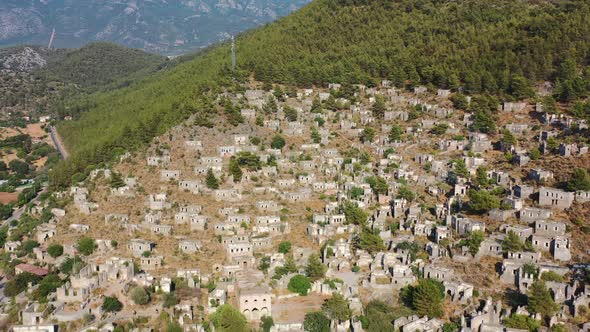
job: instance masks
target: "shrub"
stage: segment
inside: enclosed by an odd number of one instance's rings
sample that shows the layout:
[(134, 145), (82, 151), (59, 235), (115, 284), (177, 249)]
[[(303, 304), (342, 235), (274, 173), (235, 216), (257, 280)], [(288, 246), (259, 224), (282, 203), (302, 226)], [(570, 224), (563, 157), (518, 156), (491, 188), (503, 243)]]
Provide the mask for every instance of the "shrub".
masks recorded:
[(130, 298), (132, 299), (135, 304), (142, 305), (146, 305), (150, 300), (150, 296), (148, 292), (142, 287), (136, 287), (131, 290), (130, 294)]
[(47, 249), (48, 254), (53, 258), (56, 258), (62, 255), (63, 253), (63, 246), (59, 244), (51, 244)]
[(87, 237), (83, 237), (78, 241), (77, 246), (77, 248), (80, 254), (87, 256), (92, 254), (96, 248), (96, 244), (94, 240), (94, 239)]
[(278, 249), (279, 253), (287, 254), (291, 249), (291, 242), (289, 241), (284, 241), (279, 244)]
[(308, 292), (311, 287), (311, 283), (309, 279), (305, 276), (301, 275), (294, 275), (290, 280), (288, 284), (288, 289), (291, 291), (303, 296), (307, 295)]
[(123, 306), (123, 304), (115, 297), (105, 297), (101, 309), (106, 312), (117, 312), (122, 310)]

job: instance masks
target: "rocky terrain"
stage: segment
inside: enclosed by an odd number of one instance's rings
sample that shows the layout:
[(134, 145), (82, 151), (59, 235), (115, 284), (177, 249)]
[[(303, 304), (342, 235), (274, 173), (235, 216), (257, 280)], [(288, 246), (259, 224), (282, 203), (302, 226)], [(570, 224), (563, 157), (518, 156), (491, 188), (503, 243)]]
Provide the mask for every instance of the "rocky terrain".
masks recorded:
[(169, 1), (123, 0), (90, 1), (56, 0), (26, 2), (14, 0), (0, 2), (0, 45), (11, 45), (27, 43), (47, 45), (53, 27), (57, 31), (55, 47), (78, 47), (91, 41), (110, 41), (156, 53), (171, 55), (182, 54), (205, 46), (247, 29), (269, 22), (289, 13), (309, 2), (309, 0), (278, 1), (274, 0), (181, 0)]

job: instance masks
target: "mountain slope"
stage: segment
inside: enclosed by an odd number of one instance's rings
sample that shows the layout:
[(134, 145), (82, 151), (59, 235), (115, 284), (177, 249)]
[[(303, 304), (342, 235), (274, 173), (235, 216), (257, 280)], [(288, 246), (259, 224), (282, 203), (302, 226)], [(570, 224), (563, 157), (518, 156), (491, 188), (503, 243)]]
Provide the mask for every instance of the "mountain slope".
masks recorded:
[(39, 73), (48, 79), (72, 83), (84, 88), (90, 88), (107, 85), (121, 79), (137, 73), (154, 71), (157, 67), (165, 63), (167, 58), (160, 56), (151, 54), (135, 49), (128, 48), (109, 43), (99, 42), (101, 43), (93, 43), (76, 50), (51, 57), (46, 65)]
[(161, 54), (179, 54), (197, 49), (244, 30), (273, 20), (289, 13), (307, 3), (310, 0), (217, 0), (136, 0), (132, 1), (110, 0), (103, 1), (93, 0), (56, 0), (36, 1), (7, 0), (0, 2), (0, 45), (31, 43), (46, 45), (53, 28), (57, 31), (55, 47), (78, 47), (91, 41), (108, 41)]
[(10, 113), (17, 117), (22, 111), (30, 116), (38, 115), (42, 112), (47, 112), (52, 105), (51, 101), (65, 91), (76, 92), (87, 92), (111, 89), (130, 84), (133, 80), (158, 70), (161, 66), (168, 65), (169, 61), (164, 57), (107, 43), (94, 43), (79, 49), (48, 49), (44, 47), (28, 46), (0, 49), (0, 93), (4, 96), (0, 100), (0, 113), (4, 118)]
[[(590, 1), (543, 1), (473, 0), (463, 1), (411, 0), (395, 1), (342, 0), (336, 1), (318, 0), (297, 12), (270, 25), (244, 34), (237, 41), (239, 76), (246, 77), (252, 72), (261, 81), (305, 85), (341, 82), (373, 84), (381, 78), (389, 78), (399, 85), (427, 84), (455, 88), (463, 86), (467, 93), (492, 93), (512, 97), (523, 97), (529, 94), (529, 83), (555, 78), (570, 79), (578, 70), (565, 76), (559, 69), (569, 62), (586, 73), (590, 50)], [(109, 152), (133, 138), (141, 137), (141, 141), (149, 141), (150, 135), (160, 133), (190, 114), (207, 114), (211, 107), (200, 98), (205, 91), (221, 85), (232, 85), (228, 68), (230, 56), (228, 44), (221, 44), (198, 57), (167, 72), (162, 72), (134, 86), (107, 94), (96, 95), (80, 109), (86, 111), (78, 120), (60, 125), (60, 131), (70, 149), (84, 155), (69, 165), (69, 172), (81, 171), (88, 160), (92, 163), (108, 160)]]

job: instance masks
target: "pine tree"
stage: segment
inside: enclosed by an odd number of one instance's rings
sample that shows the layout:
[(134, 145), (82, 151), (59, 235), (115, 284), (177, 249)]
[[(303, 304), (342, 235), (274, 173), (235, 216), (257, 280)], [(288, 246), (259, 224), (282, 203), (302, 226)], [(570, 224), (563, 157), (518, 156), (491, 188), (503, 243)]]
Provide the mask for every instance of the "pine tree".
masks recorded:
[(243, 173), (240, 167), (238, 162), (235, 157), (231, 157), (229, 163), (229, 172), (231, 176), (232, 174), (233, 180), (236, 184), (242, 180)]
[(209, 168), (206, 175), (206, 184), (209, 189), (218, 189), (219, 187), (219, 181), (215, 176), (211, 168)]
[(411, 297), (412, 297), (412, 305), (416, 311), (421, 316), (427, 316), (433, 318), (437, 318), (443, 316), (444, 287), (440, 282), (432, 279), (421, 279), (418, 285), (413, 289)]
[(375, 102), (372, 107), (372, 110), (373, 116), (379, 119), (383, 119), (385, 114), (386, 108), (385, 101), (383, 97), (381, 96), (376, 96), (375, 98)]
[(550, 317), (558, 311), (559, 307), (554, 301), (549, 290), (547, 288), (543, 280), (536, 280), (531, 286), (528, 292), (528, 308), (530, 312), (534, 313), (538, 313), (545, 317)]
[(324, 277), (327, 269), (325, 265), (322, 263), (317, 255), (311, 255), (308, 260), (308, 264), (306, 267), (306, 273), (312, 282), (320, 279)]

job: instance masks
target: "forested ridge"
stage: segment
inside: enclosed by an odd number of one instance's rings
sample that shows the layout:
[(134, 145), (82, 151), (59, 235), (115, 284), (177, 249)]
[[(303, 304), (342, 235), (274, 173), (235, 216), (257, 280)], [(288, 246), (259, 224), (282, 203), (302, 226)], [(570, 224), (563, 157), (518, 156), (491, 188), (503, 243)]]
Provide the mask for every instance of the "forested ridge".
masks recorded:
[(40, 70), (38, 74), (48, 80), (72, 83), (82, 88), (91, 90), (111, 84), (121, 79), (131, 79), (130, 75), (138, 75), (156, 70), (160, 66), (164, 64), (166, 58), (158, 55), (150, 54), (140, 50), (128, 48), (111, 43), (97, 42), (69, 52), (61, 52), (48, 59), (47, 66)]
[(212, 114), (214, 110), (203, 95), (222, 86), (232, 87), (232, 76), (242, 81), (252, 72), (257, 80), (294, 86), (324, 85), (329, 82), (375, 84), (385, 77), (401, 87), (422, 84), (454, 89), (462, 88), (468, 94), (491, 93), (507, 99), (520, 99), (532, 96), (531, 84), (547, 80), (554, 82), (556, 98), (566, 102), (572, 102), (584, 97), (589, 89), (590, 73), (587, 66), (590, 61), (590, 1), (547, 1), (473, 0), (461, 1), (439, 0), (318, 0), (291, 15), (266, 26), (243, 34), (237, 40), (238, 72), (233, 74), (229, 69), (229, 47), (227, 43), (212, 47), (190, 61), (144, 79), (128, 87), (78, 100), (68, 108), (75, 110), (76, 121), (60, 123), (59, 129), (74, 157), (54, 173), (54, 185), (67, 185), (72, 174), (83, 172), (88, 165), (110, 160), (116, 148), (131, 149), (141, 146), (191, 114)]
[(93, 92), (114, 90), (128, 85), (132, 82), (174, 63), (162, 56), (150, 54), (142, 51), (104, 42), (90, 44), (78, 49), (49, 49), (37, 46), (25, 46), (0, 49), (0, 109), (5, 113), (11, 113), (11, 117), (18, 125), (24, 115), (34, 117), (56, 112), (62, 118), (77, 110), (69, 110), (61, 100)]

